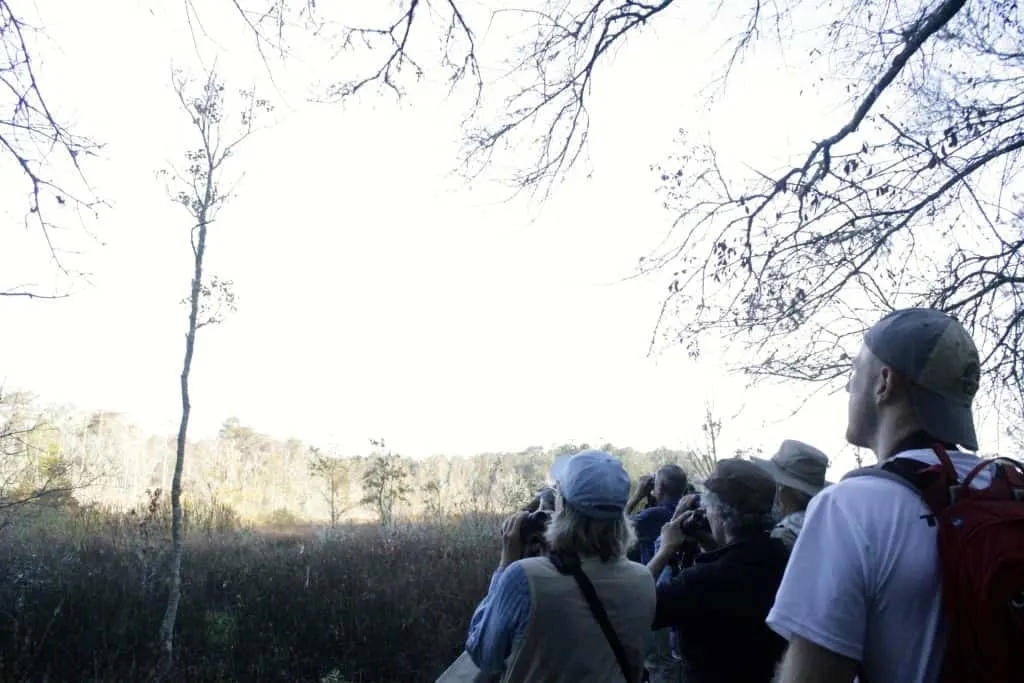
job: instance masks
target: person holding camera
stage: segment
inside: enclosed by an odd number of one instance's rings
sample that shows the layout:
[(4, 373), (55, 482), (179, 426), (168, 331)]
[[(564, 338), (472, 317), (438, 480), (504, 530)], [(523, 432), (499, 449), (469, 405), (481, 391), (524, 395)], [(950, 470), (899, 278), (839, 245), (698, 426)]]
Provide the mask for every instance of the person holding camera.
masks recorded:
[(521, 557), (534, 557), (546, 555), (548, 550), (545, 536), (548, 524), (555, 510), (556, 502), (556, 492), (554, 488), (549, 486), (544, 486), (535, 495), (531, 502), (522, 508), (521, 512), (527, 513), (520, 523), (520, 536), (523, 548)]
[(756, 463), (735, 458), (719, 461), (704, 485), (699, 508), (686, 510), (663, 528), (659, 550), (647, 567), (656, 579), (687, 541), (696, 541), (704, 552), (667, 581), (658, 581), (654, 628), (673, 627), (685, 683), (740, 681), (747, 683), (770, 683), (786, 642), (764, 623), (785, 571), (788, 552), (782, 541), (769, 535), (774, 523), (772, 512), (777, 485)]
[(654, 579), (643, 565), (627, 560), (626, 552), (636, 539), (626, 512), (631, 482), (620, 460), (602, 451), (585, 451), (571, 457), (557, 475), (555, 510), (546, 529), (547, 557), (523, 557), (522, 527), (532, 514), (524, 511), (505, 521), (501, 558), (488, 592), (473, 614), (465, 649), (483, 677), (499, 677), (503, 683), (542, 681), (553, 683), (639, 683), (655, 608)]
[[(679, 465), (667, 464), (658, 469), (656, 473), (642, 476), (638, 481), (637, 487), (627, 506), (627, 511), (633, 513), (643, 500), (648, 500), (648, 506), (638, 513), (631, 515), (638, 543), (630, 557), (646, 565), (655, 556), (657, 543), (663, 526), (672, 519), (677, 506), (690, 487), (687, 474)], [(670, 628), (651, 630), (650, 643), (644, 665), (648, 675), (648, 683), (679, 683), (679, 663), (673, 655)]]
[[(627, 511), (631, 514), (637, 539), (638, 560), (645, 565), (654, 557), (654, 547), (664, 525), (671, 520), (676, 507), (688, 488), (688, 478), (686, 473), (679, 465), (667, 464), (658, 469), (656, 473), (643, 475), (638, 481), (637, 487), (627, 506)], [(649, 500), (648, 506), (638, 513), (633, 514), (643, 500)]]

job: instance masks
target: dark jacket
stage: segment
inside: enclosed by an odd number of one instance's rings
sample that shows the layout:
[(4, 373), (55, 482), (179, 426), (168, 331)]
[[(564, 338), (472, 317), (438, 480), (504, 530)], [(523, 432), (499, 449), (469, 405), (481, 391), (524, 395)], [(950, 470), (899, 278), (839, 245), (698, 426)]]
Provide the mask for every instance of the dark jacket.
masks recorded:
[(786, 642), (768, 627), (765, 622), (782, 579), (789, 553), (782, 542), (763, 533), (749, 534), (718, 550), (699, 556), (693, 566), (683, 570), (670, 581), (658, 586), (654, 628), (675, 627), (687, 683), (771, 683), (777, 664), (785, 649)]
[(637, 540), (637, 544), (630, 559), (646, 565), (653, 558), (655, 553), (654, 546), (661, 533), (662, 527), (670, 521), (678, 504), (680, 498), (676, 497), (664, 500), (645, 509), (632, 517)]

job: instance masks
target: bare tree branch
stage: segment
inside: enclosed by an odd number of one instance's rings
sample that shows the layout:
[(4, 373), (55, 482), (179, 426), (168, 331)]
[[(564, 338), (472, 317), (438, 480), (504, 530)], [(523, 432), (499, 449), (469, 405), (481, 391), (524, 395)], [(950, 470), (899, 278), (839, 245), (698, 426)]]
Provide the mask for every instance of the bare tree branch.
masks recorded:
[(25, 298), (43, 300), (53, 300), (67, 298), (67, 293), (57, 294), (42, 294), (26, 289), (22, 286), (18, 286), (4, 291), (0, 291), (0, 297)]
[[(360, 62), (368, 59), (374, 66), (337, 81), (327, 88), (326, 101), (344, 101), (374, 86), (400, 97), (406, 94), (407, 82), (419, 80), (436, 65), (453, 90), (460, 84), (469, 83), (475, 95), (466, 123), (467, 131), (461, 166), (471, 177), (493, 161), (494, 156), (514, 147), (518, 156), (529, 160), (514, 171), (510, 180), (517, 189), (549, 191), (553, 182), (577, 163), (586, 150), (589, 125), (587, 102), (596, 70), (625, 39), (674, 4), (674, 0), (619, 0), (611, 3), (600, 0), (541, 0), (536, 8), (503, 8), (491, 11), (491, 22), (525, 22), (533, 36), (517, 46), (504, 62), (506, 73), (513, 74), (516, 84), (510, 93), (498, 96), (497, 115), (483, 109), (484, 84), (478, 54), (481, 47), (468, 8), (470, 0), (398, 0), (396, 10), (377, 10), (380, 18), (362, 26), (343, 21), (315, 20), (316, 33), (335, 45), (339, 53)], [(440, 48), (432, 54), (426, 43)], [(339, 69), (348, 70), (347, 59)], [(260, 28), (251, 29), (259, 37)]]
[(511, 180), (514, 187), (530, 191), (537, 190), (546, 196), (553, 184), (578, 162), (586, 150), (589, 132), (588, 98), (598, 68), (624, 40), (674, 4), (674, 0), (651, 2), (620, 0), (616, 2), (550, 3), (544, 10), (528, 13), (535, 21), (536, 36), (508, 62), (522, 84), (502, 101), (497, 119), (471, 125), (467, 135), (464, 162), (472, 174), (478, 172), (493, 161), (496, 153), (514, 148), (517, 154), (533, 160), (514, 171)]
[[(1005, 20), (1013, 10), (1007, 1), (968, 6), (963, 0), (928, 3), (910, 20), (905, 13), (880, 12), (857, 30), (879, 36), (898, 36), (899, 46), (882, 41), (874, 53), (845, 41), (834, 49), (853, 50), (859, 60), (885, 57), (888, 64), (858, 90), (849, 119), (831, 135), (813, 144), (800, 163), (784, 170), (743, 176), (723, 168), (712, 148), (686, 139), (684, 152), (658, 168), (668, 208), (677, 215), (674, 241), (641, 263), (645, 272), (669, 268), (674, 270), (657, 332), (686, 343), (695, 354), (705, 334), (734, 339), (752, 353), (742, 368), (753, 375), (828, 382), (847, 374), (850, 354), (865, 328), (885, 310), (906, 305), (934, 306), (952, 313), (973, 331), (983, 349), (985, 366), (996, 390), (1006, 389), (1022, 400), (1024, 364), (1024, 209), (1020, 204), (1021, 151), (1024, 147), (1024, 56), (1015, 57), (1003, 46), (1024, 44), (1024, 33), (1018, 23)], [(894, 0), (881, 1), (887, 10), (900, 4)]]
[[(847, 85), (850, 115), (828, 135), (810, 143), (790, 167), (738, 173), (721, 162), (714, 149), (687, 137), (685, 152), (659, 168), (667, 205), (677, 216), (676, 229), (665, 247), (642, 262), (641, 272), (671, 268), (674, 273), (656, 333), (684, 342), (695, 355), (706, 333), (728, 336), (754, 354), (744, 368), (753, 375), (827, 381), (845, 375), (850, 347), (879, 310), (913, 304), (938, 306), (960, 317), (980, 337), (992, 376), (1020, 391), (1024, 352), (1015, 345), (1023, 334), (1020, 247), (1024, 238), (1020, 157), (1024, 139), (1024, 36), (1013, 0), (969, 3), (964, 0), (843, 0), (824, 9), (802, 0), (750, 0), (737, 33), (727, 47), (723, 78), (729, 76), (749, 49), (770, 37), (782, 43), (795, 36), (791, 19), (807, 20), (821, 40), (810, 49), (812, 60), (828, 60), (831, 81)], [(461, 161), (471, 177), (513, 149), (519, 159), (510, 176), (515, 189), (546, 193), (585, 153), (589, 128), (588, 99), (598, 70), (624, 41), (673, 8), (674, 0), (538, 0), (534, 7), (491, 10), (489, 27), (504, 21), (529, 32), (503, 59), (506, 77), (484, 95), (474, 18), (467, 11), (470, 0), (398, 0), (362, 26), (323, 20), (316, 30), (346, 55), (373, 65), (332, 85), (327, 99), (347, 99), (375, 85), (402, 97), (407, 83), (437, 69), (437, 59), (430, 60), (431, 27), (442, 26), (441, 65), (453, 86), (472, 76), (476, 89)]]
[[(51, 109), (38, 82), (30, 36), (39, 31), (13, 10), (9, 0), (0, 0), (0, 159), (6, 158), (22, 176), (28, 205), (25, 217), (25, 228), (38, 230), (53, 262), (65, 274), (71, 274), (62, 258), (62, 248), (54, 239), (54, 230), (60, 227), (56, 215), (66, 210), (95, 212), (101, 202), (92, 196), (80, 164), (83, 158), (94, 155), (99, 147), (92, 141), (74, 134), (60, 122)], [(83, 188), (79, 193), (67, 184), (74, 178), (60, 179), (55, 166), (63, 162)]]
[[(477, 38), (457, 0), (400, 0), (397, 11), (378, 25), (352, 26), (345, 23), (325, 22), (320, 29), (337, 48), (338, 52), (357, 57), (368, 54), (379, 55), (378, 65), (359, 75), (340, 80), (328, 87), (326, 97), (328, 101), (339, 101), (357, 94), (372, 86), (379, 86), (399, 97), (405, 94), (404, 78), (409, 75), (414, 81), (422, 78), (426, 72), (417, 53), (417, 30), (428, 36), (435, 27), (440, 29), (440, 46), (439, 61), (451, 88), (469, 78), (479, 94), (483, 87), (477, 55)], [(441, 18), (431, 27), (432, 14)]]
[(72, 494), (76, 489), (71, 486), (55, 486), (50, 482), (45, 482), (41, 488), (30, 493), (13, 499), (6, 499), (0, 500), (0, 514), (15, 509), (21, 508), (32, 503), (55, 497)]

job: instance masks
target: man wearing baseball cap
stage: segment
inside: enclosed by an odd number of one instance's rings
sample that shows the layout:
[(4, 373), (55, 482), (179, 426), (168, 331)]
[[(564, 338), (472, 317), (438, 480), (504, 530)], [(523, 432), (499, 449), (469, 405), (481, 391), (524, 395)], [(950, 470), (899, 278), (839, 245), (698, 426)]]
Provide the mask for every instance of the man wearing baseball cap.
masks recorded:
[(655, 628), (674, 627), (682, 666), (682, 680), (688, 683), (716, 683), (721, 682), (770, 683), (786, 643), (764, 623), (784, 572), (788, 554), (783, 542), (768, 535), (774, 521), (772, 511), (776, 490), (775, 482), (755, 463), (735, 458), (719, 461), (710, 477), (705, 481), (701, 504), (710, 529), (705, 532), (693, 529), (696, 511), (688, 511), (664, 527), (659, 551), (648, 565), (653, 577), (659, 575), (688, 537), (695, 538), (706, 552), (666, 582), (658, 582)]
[[(915, 492), (896, 481), (874, 476), (849, 477), (821, 491), (811, 502), (767, 624), (791, 643), (778, 677), (782, 683), (850, 683), (856, 674), (873, 683), (934, 683), (938, 680), (945, 644), (935, 527), (929, 525), (929, 509)], [(891, 312), (867, 331), (849, 381), (847, 440), (855, 446), (872, 449), (881, 464), (894, 460), (918, 468), (939, 463), (932, 445), (942, 443), (961, 479), (980, 461), (971, 452), (979, 447), (971, 409), (980, 378), (979, 354), (972, 339), (960, 323), (938, 309), (914, 308)], [(976, 486), (987, 486), (991, 478), (987, 474), (976, 478)]]
[(504, 683), (526, 681), (617, 683), (639, 683), (643, 673), (643, 662), (655, 609), (654, 579), (643, 565), (626, 560), (626, 553), (636, 539), (625, 510), (630, 495), (630, 479), (620, 460), (602, 451), (583, 451), (564, 461), (553, 474), (557, 482), (556, 509), (546, 534), (552, 556), (577, 558), (608, 618), (613, 634), (607, 637), (574, 576), (565, 573), (548, 557), (523, 558), (519, 529), (524, 514), (513, 517), (504, 526), (502, 559), (492, 578), (489, 592), (473, 614), (466, 646), (467, 653), (483, 676), (500, 676)]
[(825, 454), (811, 445), (795, 440), (785, 440), (771, 460), (752, 458), (753, 462), (762, 468), (777, 484), (775, 507), (780, 518), (771, 535), (781, 540), (791, 550), (803, 525), (806, 509), (812, 498), (827, 486), (826, 473), (829, 462)]

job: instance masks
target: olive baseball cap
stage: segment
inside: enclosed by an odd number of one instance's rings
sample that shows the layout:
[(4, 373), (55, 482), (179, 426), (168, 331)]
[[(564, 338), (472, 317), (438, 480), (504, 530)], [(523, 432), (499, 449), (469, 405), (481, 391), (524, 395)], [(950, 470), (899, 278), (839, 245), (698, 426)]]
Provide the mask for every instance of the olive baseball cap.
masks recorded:
[(972, 404), (980, 384), (980, 360), (978, 351), (969, 334), (959, 322), (944, 312), (928, 308), (909, 308), (895, 311), (887, 315), (867, 331), (864, 344), (881, 361), (903, 375), (908, 382), (910, 399), (924, 430), (932, 437), (976, 451), (978, 443), (972, 412)]

